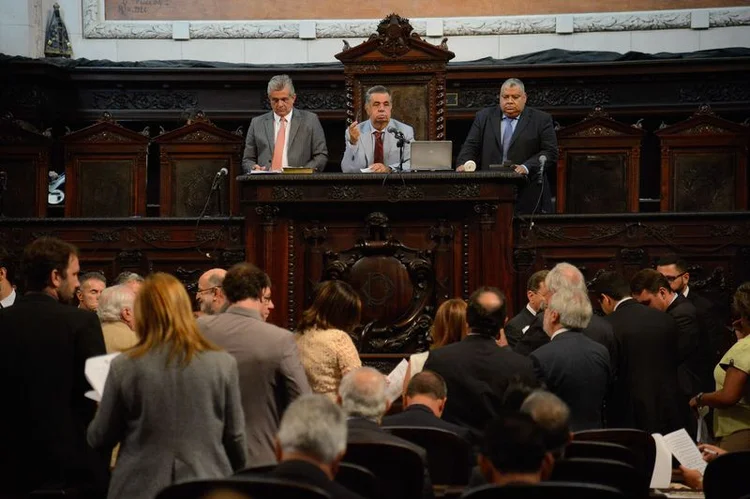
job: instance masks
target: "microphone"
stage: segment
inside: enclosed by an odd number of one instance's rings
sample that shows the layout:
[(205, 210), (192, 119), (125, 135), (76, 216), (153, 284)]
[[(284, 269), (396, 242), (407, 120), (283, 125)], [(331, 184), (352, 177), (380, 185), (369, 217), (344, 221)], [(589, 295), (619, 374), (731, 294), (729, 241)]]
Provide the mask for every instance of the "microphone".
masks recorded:
[(393, 134), (397, 139), (405, 140), (404, 133), (399, 130), (395, 127), (391, 127), (387, 129), (388, 132)]
[(228, 175), (228, 169), (224, 167), (223, 167), (217, 172), (216, 177), (220, 177)]
[(546, 156), (544, 155), (540, 155), (539, 158), (540, 167), (539, 174), (537, 180), (537, 184), (539, 185), (543, 185), (544, 173), (545, 164), (547, 160)]

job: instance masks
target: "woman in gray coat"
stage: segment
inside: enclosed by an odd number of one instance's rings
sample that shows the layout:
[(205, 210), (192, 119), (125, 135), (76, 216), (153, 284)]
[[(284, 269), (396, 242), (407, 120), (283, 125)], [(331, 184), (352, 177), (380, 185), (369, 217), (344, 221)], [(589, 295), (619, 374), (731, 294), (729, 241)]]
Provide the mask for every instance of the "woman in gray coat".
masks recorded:
[(146, 280), (136, 299), (135, 316), (139, 344), (112, 360), (98, 412), (88, 428), (88, 442), (94, 448), (110, 451), (117, 443), (121, 443), (108, 494), (108, 498), (152, 498), (163, 488), (174, 483), (187, 480), (225, 477), (246, 465), (245, 433), (236, 362), (232, 356), (219, 350), (202, 337), (194, 321), (188, 295), (182, 284), (170, 274), (158, 273)]

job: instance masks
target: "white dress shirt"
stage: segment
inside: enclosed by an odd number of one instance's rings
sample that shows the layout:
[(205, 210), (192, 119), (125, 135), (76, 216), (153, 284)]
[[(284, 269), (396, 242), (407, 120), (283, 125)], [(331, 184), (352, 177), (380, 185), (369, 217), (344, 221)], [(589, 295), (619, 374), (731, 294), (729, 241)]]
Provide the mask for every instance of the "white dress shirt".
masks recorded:
[(621, 304), (626, 301), (634, 299), (631, 297), (626, 297), (617, 302), (613, 310), (614, 311), (618, 310), (617, 309), (620, 305)]
[(16, 292), (14, 288), (9, 295), (5, 298), (1, 300), (0, 299), (0, 304), (1, 308), (11, 307), (14, 303), (16, 298)]

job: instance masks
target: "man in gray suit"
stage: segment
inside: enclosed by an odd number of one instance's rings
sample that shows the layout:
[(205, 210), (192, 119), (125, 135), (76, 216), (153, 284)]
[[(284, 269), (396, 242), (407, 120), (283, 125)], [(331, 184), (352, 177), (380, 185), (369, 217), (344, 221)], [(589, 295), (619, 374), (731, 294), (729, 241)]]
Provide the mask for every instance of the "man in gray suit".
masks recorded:
[(224, 313), (199, 318), (198, 323), (205, 337), (236, 357), (240, 380), (240, 388), (245, 418), (248, 452), (248, 467), (261, 466), (275, 463), (274, 442), (282, 414), (288, 405), (300, 395), (311, 392), (298, 352), (294, 338), (290, 332), (263, 321), (263, 290), (271, 286), (270, 280), (264, 272), (251, 264), (243, 262), (235, 265), (228, 270), (223, 282), (223, 289), (231, 304)]
[(397, 135), (402, 134), (404, 142), (403, 149), (403, 170), (409, 170), (411, 151), (410, 144), (414, 139), (413, 127), (391, 118), (392, 106), (392, 97), (389, 89), (379, 85), (367, 89), (365, 109), (369, 119), (363, 123), (353, 122), (347, 129), (345, 134), (346, 142), (346, 148), (341, 164), (342, 172), (349, 173), (359, 173), (362, 169), (369, 168), (372, 172), (385, 173), (399, 168), (401, 164), (401, 159)]
[(326, 165), (328, 153), (323, 129), (317, 116), (313, 113), (293, 108), (296, 96), (292, 80), (288, 75), (276, 75), (268, 82), (267, 91), (272, 111), (252, 119), (247, 133), (242, 164), (245, 172), (256, 170), (279, 171), (286, 166), (311, 168), (317, 171), (322, 171)]

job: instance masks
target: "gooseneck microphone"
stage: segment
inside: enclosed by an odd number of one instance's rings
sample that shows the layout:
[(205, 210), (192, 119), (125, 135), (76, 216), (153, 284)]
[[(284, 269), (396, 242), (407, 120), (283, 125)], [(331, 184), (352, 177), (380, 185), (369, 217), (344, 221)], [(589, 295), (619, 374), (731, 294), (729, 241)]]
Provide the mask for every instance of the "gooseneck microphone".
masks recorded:
[(228, 175), (228, 170), (226, 167), (222, 167), (216, 174), (216, 177), (220, 177)]
[(405, 137), (403, 133), (395, 127), (392, 126), (387, 129), (388, 132), (393, 134), (396, 138), (401, 140), (405, 140)]
[(540, 168), (537, 180), (537, 184), (539, 185), (543, 185), (544, 178), (545, 164), (547, 160), (546, 156), (544, 155), (540, 155), (539, 158)]

